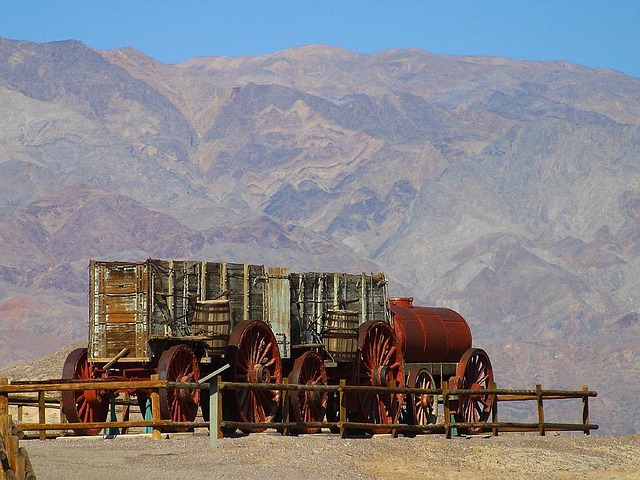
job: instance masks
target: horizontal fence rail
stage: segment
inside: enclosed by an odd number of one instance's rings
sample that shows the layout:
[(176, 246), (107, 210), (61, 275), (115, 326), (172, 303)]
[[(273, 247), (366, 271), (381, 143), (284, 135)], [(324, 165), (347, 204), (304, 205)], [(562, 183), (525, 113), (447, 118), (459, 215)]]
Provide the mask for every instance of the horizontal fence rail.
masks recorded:
[[(19, 406), (31, 405), (38, 408), (38, 422), (17, 422), (19, 430), (39, 432), (39, 438), (45, 440), (47, 431), (66, 431), (76, 429), (119, 429), (142, 428), (151, 430), (153, 438), (162, 438), (162, 428), (209, 428), (212, 446), (217, 445), (217, 440), (223, 436), (223, 429), (274, 428), (286, 435), (295, 430), (310, 428), (325, 428), (338, 429), (343, 438), (352, 429), (373, 431), (380, 428), (389, 429), (394, 437), (399, 431), (417, 433), (443, 433), (450, 439), (456, 429), (480, 428), (495, 435), (501, 432), (537, 432), (543, 436), (548, 431), (575, 431), (587, 434), (600, 427), (589, 422), (589, 398), (597, 397), (597, 392), (589, 390), (586, 386), (579, 390), (570, 391), (566, 390), (544, 389), (538, 384), (535, 389), (507, 389), (501, 388), (481, 389), (481, 395), (495, 395), (491, 421), (479, 423), (455, 422), (449, 413), (451, 403), (466, 395), (479, 395), (479, 390), (468, 389), (385, 387), (347, 385), (343, 379), (338, 385), (263, 384), (221, 381), (217, 376), (208, 379), (209, 383), (184, 383), (161, 380), (154, 374), (150, 380), (135, 381), (85, 380), (57, 380), (9, 383), (4, 379), (0, 379), (0, 415), (8, 415), (8, 405)], [(96, 389), (105, 390), (138, 389), (150, 391), (152, 420), (127, 420), (113, 421), (86, 423), (46, 423), (45, 408), (60, 408), (60, 401), (45, 393)], [(347, 416), (346, 395), (363, 392), (380, 394), (433, 395), (438, 404), (442, 404), (445, 413), (443, 422), (424, 425), (408, 425), (403, 423), (379, 424), (350, 421)], [(232, 421), (223, 418), (221, 395), (222, 390), (282, 390), (282, 422), (252, 423)], [(197, 389), (210, 390), (210, 421), (176, 422), (161, 418), (159, 389)], [(289, 419), (291, 392), (310, 391), (334, 393), (339, 397), (339, 419), (335, 421), (311, 422), (296, 422)], [(544, 400), (582, 399), (582, 423), (564, 423), (544, 422)], [(497, 418), (498, 404), (513, 401), (537, 401), (538, 422), (500, 422)], [(119, 400), (117, 404), (127, 407), (138, 403), (129, 399)], [(38, 394), (35, 398), (24, 394)]]

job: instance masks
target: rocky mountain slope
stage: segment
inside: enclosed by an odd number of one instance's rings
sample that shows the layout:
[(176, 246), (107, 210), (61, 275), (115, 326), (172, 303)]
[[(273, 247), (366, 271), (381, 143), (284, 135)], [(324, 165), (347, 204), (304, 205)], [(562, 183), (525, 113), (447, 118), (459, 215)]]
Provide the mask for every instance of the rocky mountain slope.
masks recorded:
[(459, 311), (471, 325), (475, 345), (485, 348), (493, 361), (500, 386), (578, 388), (584, 383), (601, 392), (592, 409), (593, 420), (612, 433), (638, 432), (640, 412), (635, 396), (640, 378), (640, 178), (640, 79), (563, 62), (523, 62), (499, 58), (440, 56), (417, 50), (392, 50), (369, 56), (320, 45), (296, 48), (265, 56), (196, 58), (178, 65), (164, 65), (131, 48), (99, 52), (74, 41), (40, 44), (0, 39), (0, 307), (0, 364), (23, 363), (87, 336), (86, 268), (89, 258), (135, 260), (150, 257), (238, 261), (290, 266), (296, 270), (384, 271), (391, 278), (390, 291), (397, 295), (413, 294), (417, 304), (448, 306)]

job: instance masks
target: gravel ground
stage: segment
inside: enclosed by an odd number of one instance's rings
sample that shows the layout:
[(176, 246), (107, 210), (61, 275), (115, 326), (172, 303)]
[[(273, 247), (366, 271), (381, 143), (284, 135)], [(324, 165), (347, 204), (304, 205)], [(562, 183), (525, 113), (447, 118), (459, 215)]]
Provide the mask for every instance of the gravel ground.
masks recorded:
[(497, 437), (479, 437), (445, 439), (443, 435), (423, 435), (412, 438), (400, 436), (394, 439), (387, 435), (362, 438), (341, 439), (338, 435), (326, 434), (286, 437), (273, 432), (221, 439), (218, 448), (211, 448), (209, 438), (203, 434), (174, 434), (157, 441), (143, 437), (121, 436), (114, 439), (70, 437), (44, 441), (22, 439), (21, 446), (26, 446), (39, 480), (153, 479), (161, 480), (189, 478), (244, 479), (251, 477), (256, 478), (323, 480), (330, 478), (369, 479), (458, 479), (462, 478), (487, 479), (640, 479), (640, 436), (588, 436), (564, 434), (541, 437), (534, 434), (504, 434)]

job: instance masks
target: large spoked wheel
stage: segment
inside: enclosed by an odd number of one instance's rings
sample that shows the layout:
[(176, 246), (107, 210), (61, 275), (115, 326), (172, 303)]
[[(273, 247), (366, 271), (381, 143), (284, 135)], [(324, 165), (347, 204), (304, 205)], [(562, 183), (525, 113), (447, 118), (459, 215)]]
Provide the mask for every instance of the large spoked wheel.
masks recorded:
[[(481, 391), (491, 388), (494, 382), (493, 370), (488, 356), (484, 350), (472, 348), (464, 353), (457, 367), (454, 382), (459, 389), (470, 389), (478, 392), (470, 395), (460, 395), (458, 401), (458, 410), (456, 416), (457, 421), (472, 423), (486, 423), (491, 416), (495, 397)], [(484, 429), (480, 427), (460, 429), (469, 434), (480, 434)]]
[[(231, 381), (238, 382), (269, 384), (282, 384), (282, 368), (281, 359), (276, 339), (270, 328), (265, 322), (257, 320), (240, 321), (234, 329), (230, 338), (227, 356), (231, 369)], [(225, 399), (229, 413), (238, 421), (252, 423), (272, 422), (278, 411), (281, 395), (280, 390), (258, 390), (234, 389), (229, 392)], [(263, 432), (266, 428), (242, 428), (245, 433)]]
[[(426, 425), (436, 423), (437, 417), (437, 401), (434, 395), (425, 393), (420, 394), (411, 394), (407, 396), (407, 408), (409, 412), (411, 425)], [(414, 368), (409, 371), (407, 382), (407, 386), (412, 388), (429, 389), (435, 388), (435, 381), (430, 371), (426, 368)]]
[[(104, 390), (76, 390), (76, 391), (62, 391), (62, 409), (69, 423), (80, 423), (105, 422), (109, 411), (110, 401), (109, 392)], [(72, 351), (68, 356), (64, 364), (62, 378), (77, 380), (91, 380), (99, 378), (99, 373), (92, 363), (88, 362), (87, 348), (80, 348)], [(88, 428), (86, 429), (73, 429), (77, 435), (97, 435), (101, 432), (102, 428)]]
[[(296, 422), (323, 422), (327, 408), (328, 392), (305, 391), (291, 392), (291, 405)], [(319, 354), (313, 351), (307, 351), (295, 360), (293, 368), (289, 376), (289, 383), (303, 385), (326, 385), (328, 381), (325, 365)], [(316, 433), (320, 431), (320, 428), (308, 428), (296, 430), (302, 433)]]
[[(197, 383), (200, 377), (198, 361), (192, 349), (185, 345), (175, 345), (162, 353), (157, 368), (159, 379), (175, 382), (190, 383)], [(192, 422), (196, 419), (200, 396), (200, 389), (168, 389), (159, 389), (161, 418), (170, 419), (174, 422)], [(188, 428), (178, 427), (176, 431), (184, 431)]]
[[(368, 321), (361, 325), (359, 331), (359, 345), (358, 384), (384, 387), (391, 386), (393, 382), (398, 387), (404, 386), (403, 359), (394, 331), (388, 323), (381, 321)], [(358, 395), (360, 420), (367, 423), (388, 424), (396, 422), (404, 399), (402, 394), (360, 393)], [(386, 433), (391, 432), (389, 428), (373, 429), (373, 433)]]

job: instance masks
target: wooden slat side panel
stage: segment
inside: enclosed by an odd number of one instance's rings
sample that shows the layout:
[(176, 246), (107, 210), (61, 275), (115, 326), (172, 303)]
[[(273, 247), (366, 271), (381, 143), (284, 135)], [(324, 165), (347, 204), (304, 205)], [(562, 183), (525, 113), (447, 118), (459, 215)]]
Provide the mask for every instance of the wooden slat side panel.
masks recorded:
[(128, 358), (138, 358), (144, 361), (148, 360), (147, 292), (148, 284), (147, 265), (142, 263), (104, 262), (91, 261), (90, 266), (90, 331), (89, 360), (114, 356), (124, 348), (129, 348)]
[(121, 295), (116, 296), (100, 294), (98, 297), (99, 305), (99, 321), (102, 323), (136, 323), (143, 320), (139, 317), (144, 316), (145, 302), (144, 296), (139, 294)]
[(390, 320), (390, 315), (388, 301), (387, 281), (385, 275), (382, 273), (378, 273), (366, 278), (370, 285), (368, 289), (367, 303), (369, 311), (369, 318), (372, 320), (381, 320), (389, 322)]
[[(265, 268), (261, 265), (250, 265), (231, 263), (225, 263), (226, 277), (226, 287), (229, 291), (230, 310), (232, 325), (233, 326), (243, 319), (260, 320), (265, 320), (265, 293), (264, 280), (260, 281), (260, 278), (265, 278)], [(244, 297), (248, 295), (248, 303)]]
[(265, 294), (265, 290), (266, 282), (259, 280), (265, 276), (265, 268), (261, 265), (249, 265), (249, 280), (248, 284), (250, 289), (249, 294), (249, 311), (248, 315), (249, 319), (267, 320)]
[(304, 300), (304, 276), (299, 273), (290, 274), (291, 301), (290, 314), (291, 330), (290, 328), (291, 341), (293, 345), (305, 343), (312, 343), (311, 340), (306, 341), (304, 329), (306, 306)]
[[(137, 336), (137, 329), (135, 323), (124, 323), (122, 324), (114, 324), (106, 325), (104, 331), (105, 346), (104, 357), (111, 358), (115, 357), (124, 347), (129, 348), (131, 353), (136, 352)], [(137, 353), (135, 356), (138, 357)]]
[(158, 260), (150, 260), (151, 295), (152, 301), (150, 309), (151, 338), (176, 338), (198, 336), (198, 328), (194, 327), (199, 302), (222, 299), (228, 301), (230, 322), (232, 326), (244, 319), (265, 319), (264, 283), (256, 280), (264, 274), (264, 266), (230, 263)]
[(172, 332), (173, 336), (188, 336), (192, 334), (190, 327), (193, 320), (196, 304), (199, 295), (200, 283), (200, 263), (192, 261), (180, 261), (174, 263), (175, 274), (174, 285), (174, 292), (175, 314)]
[(205, 265), (205, 271), (204, 292), (201, 291), (200, 300), (220, 299), (226, 287), (222, 277), (222, 264), (220, 263), (207, 262)]
[[(322, 318), (326, 309), (330, 307), (333, 303), (333, 280), (329, 282), (326, 274), (314, 273), (304, 273), (304, 310), (303, 335), (306, 343), (316, 343), (320, 337), (322, 325)], [(326, 298), (331, 298), (328, 305)], [(331, 290), (329, 290), (329, 284), (331, 284)]]
[[(276, 338), (280, 352), (282, 358), (290, 358), (291, 354), (291, 337), (290, 333), (291, 327), (290, 319), (291, 313), (291, 292), (289, 276), (289, 269), (281, 267), (270, 267), (268, 270), (268, 295), (267, 299), (268, 309), (267, 319)], [(265, 282), (257, 282), (262, 284)]]
[(238, 322), (243, 320), (245, 316), (244, 311), (244, 264), (226, 263), (226, 283), (229, 291), (230, 311), (232, 327), (236, 325)]
[(163, 338), (168, 336), (170, 326), (173, 316), (173, 270), (170, 262), (165, 260), (150, 259), (148, 262), (150, 287), (149, 300), (149, 314), (150, 320), (149, 333), (152, 338)]
[[(308, 272), (291, 274), (292, 305), (291, 309), (292, 337), (299, 339), (300, 343), (316, 343), (326, 327), (335, 328), (335, 324), (330, 326), (327, 317), (327, 312), (331, 310), (336, 314), (342, 311), (348, 316), (350, 322), (357, 321), (356, 326), (370, 320), (378, 320), (389, 321), (386, 286), (386, 281), (383, 274), (368, 275), (364, 274), (353, 274), (330, 272), (318, 273)], [(341, 347), (346, 351), (352, 347)]]

